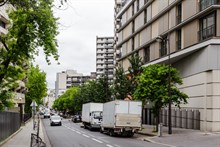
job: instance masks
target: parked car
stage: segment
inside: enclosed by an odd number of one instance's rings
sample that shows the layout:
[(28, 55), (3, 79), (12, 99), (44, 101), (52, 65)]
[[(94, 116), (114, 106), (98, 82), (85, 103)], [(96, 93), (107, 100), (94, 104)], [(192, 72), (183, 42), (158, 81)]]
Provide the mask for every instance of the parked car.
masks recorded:
[(44, 118), (50, 118), (50, 113), (49, 112), (45, 112), (44, 114)]
[(61, 126), (62, 124), (61, 120), (62, 122), (62, 118), (58, 115), (54, 115), (50, 117), (50, 125), (52, 125), (50, 126), (57, 125)]
[(81, 122), (81, 115), (74, 115), (72, 118), (72, 120), (74, 123), (79, 122)]

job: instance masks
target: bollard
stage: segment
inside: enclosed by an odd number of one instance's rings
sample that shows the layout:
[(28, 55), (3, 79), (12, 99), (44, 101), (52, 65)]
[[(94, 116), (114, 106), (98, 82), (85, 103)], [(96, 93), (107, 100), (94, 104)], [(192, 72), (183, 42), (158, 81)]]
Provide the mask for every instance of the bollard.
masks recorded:
[(163, 123), (159, 123), (158, 126), (158, 137), (162, 137), (163, 127)]

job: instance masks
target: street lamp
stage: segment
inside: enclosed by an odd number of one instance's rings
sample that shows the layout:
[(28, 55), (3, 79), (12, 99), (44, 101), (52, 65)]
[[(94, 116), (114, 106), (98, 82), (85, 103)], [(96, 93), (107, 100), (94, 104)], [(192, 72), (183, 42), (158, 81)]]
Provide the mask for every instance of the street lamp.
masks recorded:
[(163, 36), (158, 36), (156, 39), (156, 41), (162, 43), (160, 42), (166, 43), (168, 52), (168, 95), (169, 99), (168, 112), (168, 134), (172, 134), (172, 130), (171, 117), (171, 82), (170, 77), (171, 79), (170, 65), (171, 67), (170, 62), (170, 44), (169, 35), (165, 38), (161, 37)]

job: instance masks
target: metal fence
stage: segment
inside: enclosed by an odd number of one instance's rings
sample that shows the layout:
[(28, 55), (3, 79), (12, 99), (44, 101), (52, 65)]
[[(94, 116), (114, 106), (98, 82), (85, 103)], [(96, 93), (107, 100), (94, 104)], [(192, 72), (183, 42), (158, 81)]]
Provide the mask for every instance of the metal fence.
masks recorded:
[(24, 120), (24, 122), (27, 122), (32, 116), (32, 114), (30, 113), (26, 113), (22, 115), (25, 115), (23, 116)]
[[(191, 109), (192, 110), (186, 109), (182, 110), (178, 109), (172, 109), (171, 112), (171, 121), (172, 127), (189, 129), (193, 129), (200, 130), (200, 114), (199, 110), (195, 110)], [(156, 118), (155, 120), (154, 115), (151, 110), (152, 109), (145, 108), (147, 109), (143, 109), (143, 119), (142, 117), (143, 124), (155, 125), (156, 123)], [(163, 126), (168, 126), (168, 109), (162, 109), (160, 115), (160, 122), (164, 123), (163, 124)]]
[(11, 112), (0, 112), (0, 142), (7, 138), (8, 137), (19, 129), (21, 125), (20, 120), (20, 115), (19, 113)]

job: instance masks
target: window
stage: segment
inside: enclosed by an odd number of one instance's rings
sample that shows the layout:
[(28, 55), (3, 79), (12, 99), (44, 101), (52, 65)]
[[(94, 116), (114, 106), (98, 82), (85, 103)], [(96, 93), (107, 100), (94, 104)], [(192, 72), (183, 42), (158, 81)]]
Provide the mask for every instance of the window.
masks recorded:
[(177, 5), (177, 15), (176, 19), (177, 23), (176, 21), (177, 24), (181, 23), (182, 19), (182, 4), (181, 3)]
[(150, 47), (149, 46), (145, 48), (144, 49), (144, 63), (146, 63), (150, 61)]
[(133, 51), (135, 47), (134, 46), (135, 42), (134, 44), (134, 38), (132, 38), (132, 51)]
[(150, 0), (144, 0), (144, 4), (145, 4)]
[(201, 19), (200, 20), (200, 24), (199, 39), (200, 41), (211, 37), (215, 36), (216, 32), (216, 25), (215, 25), (216, 23), (215, 16), (216, 18), (215, 13), (212, 13), (206, 16)]
[(182, 37), (181, 29), (179, 30), (177, 30), (177, 50), (180, 50), (181, 48), (181, 35)]
[(134, 4), (132, 4), (132, 17), (134, 14)]
[(147, 23), (147, 9), (145, 9), (144, 12), (144, 23)]
[(165, 56), (163, 55), (167, 55), (167, 37), (168, 36), (164, 37), (161, 43), (160, 53), (160, 57)]
[(200, 0), (200, 11), (201, 11), (212, 5), (216, 4), (220, 4), (220, 0)]
[(6, 23), (0, 20), (0, 25), (2, 28), (6, 28)]
[(139, 0), (135, 1), (137, 2), (137, 13), (139, 10)]
[(135, 31), (135, 23), (136, 22), (132, 21), (132, 33), (136, 32)]

